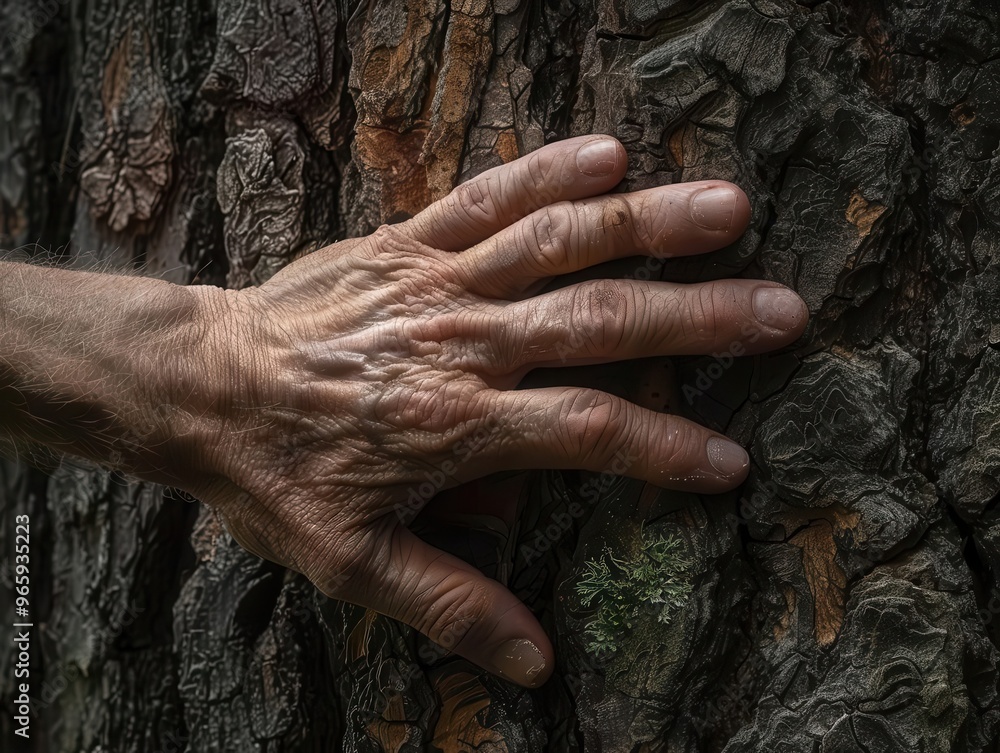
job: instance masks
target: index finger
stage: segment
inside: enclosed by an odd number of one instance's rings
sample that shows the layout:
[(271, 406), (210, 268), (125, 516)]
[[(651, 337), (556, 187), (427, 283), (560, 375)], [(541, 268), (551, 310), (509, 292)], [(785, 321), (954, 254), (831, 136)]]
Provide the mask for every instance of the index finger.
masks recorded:
[(592, 135), (573, 138), (547, 145), (515, 161), (489, 170), (455, 188), (450, 194), (419, 213), (405, 224), (410, 236), (426, 245), (448, 251), (462, 251), (484, 240), (542, 207), (564, 200), (576, 200), (606, 193), (621, 181), (626, 171), (627, 157), (624, 148), (616, 139), (608, 136)]

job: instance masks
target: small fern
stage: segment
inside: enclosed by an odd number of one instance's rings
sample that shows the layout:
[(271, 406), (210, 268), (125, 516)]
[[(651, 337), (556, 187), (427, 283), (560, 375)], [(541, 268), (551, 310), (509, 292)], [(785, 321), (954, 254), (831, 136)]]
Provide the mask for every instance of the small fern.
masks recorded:
[(608, 549), (599, 560), (585, 562), (582, 576), (575, 589), (583, 607), (594, 609), (594, 614), (584, 631), (588, 650), (601, 657), (613, 653), (619, 641), (633, 626), (641, 611), (653, 609), (659, 623), (668, 624), (676, 613), (687, 603), (692, 587), (687, 574), (693, 563), (681, 554), (682, 540), (671, 536), (658, 536), (649, 541), (642, 532), (640, 552), (624, 560), (616, 559)]

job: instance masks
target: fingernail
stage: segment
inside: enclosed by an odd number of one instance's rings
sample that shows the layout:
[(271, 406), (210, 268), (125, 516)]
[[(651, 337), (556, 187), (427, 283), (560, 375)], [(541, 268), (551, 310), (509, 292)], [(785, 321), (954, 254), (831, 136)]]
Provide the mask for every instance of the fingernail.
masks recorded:
[(753, 292), (752, 305), (754, 315), (762, 324), (777, 329), (785, 331), (791, 330), (797, 327), (807, 315), (807, 309), (801, 298), (791, 290), (783, 287), (760, 287)]
[(726, 187), (718, 187), (703, 190), (693, 196), (690, 207), (693, 219), (697, 225), (705, 229), (717, 231), (728, 230), (732, 225), (737, 199), (737, 195), (733, 189)]
[(618, 142), (608, 139), (603, 139), (586, 144), (577, 151), (577, 165), (579, 170), (586, 175), (594, 177), (601, 177), (609, 175), (616, 169), (619, 157)]
[(509, 640), (501, 645), (494, 655), (493, 660), (494, 665), (503, 677), (530, 687), (534, 686), (545, 667), (545, 659), (536, 646), (530, 641), (521, 639)]
[(707, 455), (712, 466), (721, 476), (730, 477), (740, 474), (749, 465), (749, 457), (745, 450), (737, 444), (728, 440), (712, 436), (707, 443)]

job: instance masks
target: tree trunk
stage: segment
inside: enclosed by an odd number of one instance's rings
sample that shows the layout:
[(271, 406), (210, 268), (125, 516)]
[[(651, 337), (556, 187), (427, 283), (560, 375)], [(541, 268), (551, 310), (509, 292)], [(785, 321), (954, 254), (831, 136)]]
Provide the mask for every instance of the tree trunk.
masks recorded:
[[(169, 492), (67, 462), (45, 472), (14, 463), (0, 465), (4, 590), (10, 595), (15, 514), (31, 515), (32, 751), (638, 751), (885, 752), (997, 750), (1000, 530), (1000, 10), (994, 1), (595, 0), (409, 0), (140, 0), (0, 0), (0, 244), (71, 263), (134, 266), (181, 283), (258, 284), (298, 255), (413, 214), (463, 179), (565, 136), (601, 131), (619, 137), (631, 156), (623, 191), (711, 177), (732, 180), (748, 191), (755, 212), (747, 237), (722, 253), (664, 264), (639, 258), (602, 268), (601, 274), (687, 281), (740, 274), (777, 280), (801, 292), (813, 313), (808, 335), (789, 352), (749, 358), (732, 354), (536, 374), (533, 379), (595, 385), (723, 430), (752, 449), (753, 477), (739, 493), (714, 499), (671, 493), (619, 476), (561, 472), (509, 475), (462, 490), (498, 512), (472, 518), (440, 509), (416, 524), (421, 533), (507, 583), (541, 617), (559, 652), (557, 674), (541, 691), (523, 691), (439, 650), (395, 621), (320, 597), (307, 581), (241, 551), (207, 509)], [(668, 622), (643, 603), (598, 654), (587, 637), (598, 617), (578, 589), (590, 564), (611, 563), (608, 588), (628, 589), (622, 564), (659, 539), (680, 542), (688, 598)], [(0, 658), (3, 747), (12, 741), (13, 652)], [(10, 647), (14, 602), (5, 595), (0, 641)]]

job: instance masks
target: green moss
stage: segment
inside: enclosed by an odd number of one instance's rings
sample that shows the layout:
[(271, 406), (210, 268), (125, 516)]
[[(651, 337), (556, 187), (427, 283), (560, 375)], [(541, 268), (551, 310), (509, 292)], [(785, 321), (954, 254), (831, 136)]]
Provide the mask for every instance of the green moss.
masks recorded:
[(588, 651), (600, 656), (606, 656), (614, 652), (623, 637), (633, 626), (641, 612), (652, 610), (660, 623), (668, 624), (676, 613), (686, 604), (692, 589), (688, 571), (693, 563), (681, 554), (684, 542), (672, 536), (657, 536), (649, 539), (643, 531), (640, 535), (640, 551), (623, 560), (616, 559), (608, 549), (599, 560), (585, 562), (583, 576), (575, 587), (582, 606), (594, 610), (584, 632)]

